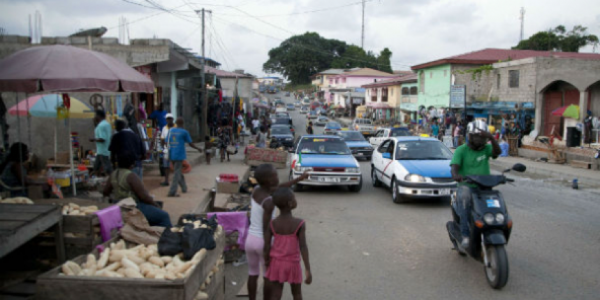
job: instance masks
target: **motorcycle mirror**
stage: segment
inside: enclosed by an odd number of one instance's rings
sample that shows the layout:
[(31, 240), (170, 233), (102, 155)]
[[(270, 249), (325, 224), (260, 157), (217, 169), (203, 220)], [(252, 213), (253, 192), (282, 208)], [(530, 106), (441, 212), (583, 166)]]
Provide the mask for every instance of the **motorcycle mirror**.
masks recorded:
[(512, 168), (512, 170), (519, 172), (523, 172), (526, 171), (526, 166), (520, 163), (515, 164)]
[(509, 172), (512, 170), (510, 169), (506, 169), (502, 172), (505, 173)]

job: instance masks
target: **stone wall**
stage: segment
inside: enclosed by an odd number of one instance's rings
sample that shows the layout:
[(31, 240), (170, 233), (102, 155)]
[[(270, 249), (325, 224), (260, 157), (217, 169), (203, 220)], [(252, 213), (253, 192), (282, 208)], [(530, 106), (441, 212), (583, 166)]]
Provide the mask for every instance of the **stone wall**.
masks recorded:
[(497, 91), (493, 83), (493, 79), (495, 78), (496, 71), (494, 70), (488, 72), (484, 71), (480, 73), (474, 74), (467, 71), (481, 66), (477, 65), (459, 65), (453, 64), (451, 71), (454, 77), (456, 85), (466, 85), (466, 94), (467, 102), (470, 103), (477, 101), (498, 101), (497, 97), (493, 95)]

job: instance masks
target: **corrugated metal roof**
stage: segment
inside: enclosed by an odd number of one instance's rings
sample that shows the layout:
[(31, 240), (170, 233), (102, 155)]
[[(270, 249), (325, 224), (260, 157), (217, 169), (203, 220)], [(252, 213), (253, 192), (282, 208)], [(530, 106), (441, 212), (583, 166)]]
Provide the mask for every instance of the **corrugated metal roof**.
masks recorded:
[(445, 64), (488, 64), (495, 63), (499, 61), (515, 60), (534, 57), (547, 57), (564, 58), (587, 59), (600, 60), (600, 54), (590, 53), (562, 52), (544, 51), (524, 50), (500, 49), (490, 48), (480, 50), (441, 59), (417, 65), (411, 67), (412, 70), (416, 70)]
[(362, 87), (367, 88), (379, 87), (384, 86), (388, 86), (395, 85), (403, 83), (416, 82), (417, 80), (417, 74), (412, 73), (414, 74), (383, 80), (364, 85), (362, 85)]
[(218, 77), (223, 78), (233, 78), (237, 77), (242, 78), (251, 78), (254, 77), (246, 74), (243, 74), (232, 72), (216, 69), (212, 67), (208, 66), (205, 66), (205, 73), (210, 74), (214, 74)]
[(360, 69), (348, 71), (341, 74), (339, 75), (348, 76), (380, 76), (391, 77), (396, 76), (393, 74), (369, 68), (360, 68)]

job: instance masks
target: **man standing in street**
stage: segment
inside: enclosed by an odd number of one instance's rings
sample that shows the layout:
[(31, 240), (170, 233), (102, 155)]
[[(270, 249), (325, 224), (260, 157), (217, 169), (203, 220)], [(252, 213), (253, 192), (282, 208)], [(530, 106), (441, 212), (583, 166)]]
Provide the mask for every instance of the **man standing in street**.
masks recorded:
[(176, 122), (177, 127), (170, 129), (167, 140), (169, 147), (169, 160), (173, 163), (174, 169), (173, 180), (167, 197), (176, 197), (180, 195), (176, 194), (178, 186), (181, 186), (182, 192), (187, 193), (187, 186), (182, 171), (183, 161), (187, 158), (186, 153), (185, 144), (188, 143), (193, 148), (199, 151), (203, 151), (199, 147), (195, 146), (192, 142), (191, 136), (187, 130), (183, 129), (184, 125), (183, 118), (179, 117)]
[(96, 152), (96, 156), (93, 167), (94, 173), (98, 175), (101, 174), (100, 169), (103, 168), (104, 173), (109, 176), (112, 171), (112, 168), (110, 160), (110, 153), (109, 149), (112, 132), (112, 128), (110, 124), (106, 120), (106, 113), (102, 110), (97, 110), (95, 114), (94, 120), (95, 128), (95, 138), (90, 139), (90, 142), (95, 142), (97, 151)]
[(115, 125), (117, 133), (112, 137), (109, 148), (111, 155), (111, 160), (114, 165), (119, 159), (119, 157), (128, 153), (135, 155), (135, 167), (131, 170), (141, 179), (143, 179), (141, 162), (145, 156), (146, 150), (140, 137), (132, 131), (126, 129), (127, 125), (126, 121), (120, 119), (115, 121)]
[(163, 186), (169, 186), (169, 173), (170, 169), (169, 152), (168, 138), (170, 129), (174, 127), (174, 119), (172, 114), (168, 113), (165, 118), (166, 120), (166, 124), (161, 130), (161, 137), (162, 155), (162, 159), (160, 162), (160, 166), (163, 172), (165, 179), (161, 184)]

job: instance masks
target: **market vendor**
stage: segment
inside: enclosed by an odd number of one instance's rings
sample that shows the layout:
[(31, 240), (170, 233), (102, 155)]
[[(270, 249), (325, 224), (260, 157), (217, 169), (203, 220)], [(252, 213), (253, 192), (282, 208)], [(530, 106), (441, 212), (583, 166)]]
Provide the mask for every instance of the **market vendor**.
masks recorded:
[(168, 213), (162, 210), (145, 188), (140, 178), (131, 170), (135, 165), (136, 155), (128, 152), (121, 154), (117, 157), (118, 167), (111, 175), (106, 184), (103, 194), (106, 198), (112, 196), (112, 200), (119, 201), (130, 197), (136, 201), (136, 206), (144, 215), (151, 226), (171, 227), (172, 225)]
[(12, 144), (7, 157), (0, 167), (1, 173), (0, 178), (1, 182), (0, 189), (10, 191), (10, 197), (27, 197), (27, 186), (32, 185), (44, 185), (46, 191), (48, 186), (45, 181), (38, 181), (27, 178), (27, 171), (24, 164), (29, 158), (29, 150), (26, 144), (18, 142)]

